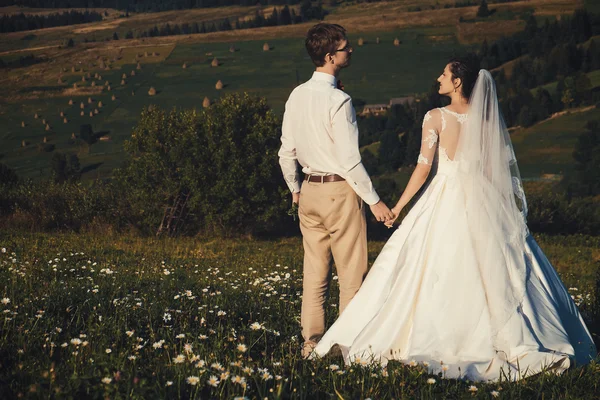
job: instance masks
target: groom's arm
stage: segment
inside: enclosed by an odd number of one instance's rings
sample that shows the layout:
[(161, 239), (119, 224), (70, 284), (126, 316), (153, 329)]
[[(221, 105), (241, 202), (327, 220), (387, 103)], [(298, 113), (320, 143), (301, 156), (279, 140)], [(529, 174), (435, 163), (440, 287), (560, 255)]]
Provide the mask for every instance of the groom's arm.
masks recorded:
[(344, 177), (355, 191), (367, 204), (372, 205), (378, 203), (380, 199), (372, 184), (371, 180), (362, 162), (358, 144), (359, 142), (358, 129), (354, 107), (352, 105), (351, 99), (348, 95), (343, 94), (338, 103), (333, 105), (331, 118), (333, 137), (335, 144), (336, 157), (344, 172)]
[(292, 127), (290, 123), (290, 118), (286, 118), (287, 112), (287, 102), (286, 105), (286, 110), (284, 113), (282, 127), (281, 146), (278, 153), (280, 165), (287, 185), (293, 195), (300, 192), (300, 186), (298, 177), (297, 164), (296, 147), (292, 133)]

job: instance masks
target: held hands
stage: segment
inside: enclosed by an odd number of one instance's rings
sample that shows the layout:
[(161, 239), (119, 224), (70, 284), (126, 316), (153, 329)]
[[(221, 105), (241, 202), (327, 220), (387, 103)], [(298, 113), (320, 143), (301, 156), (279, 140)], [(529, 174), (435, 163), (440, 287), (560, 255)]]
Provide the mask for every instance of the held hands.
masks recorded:
[(393, 225), (400, 213), (401, 213), (402, 209), (398, 209), (395, 207), (391, 209), (392, 214), (393, 212), (394, 217), (384, 222), (384, 225), (389, 228), (388, 229), (393, 227)]
[(375, 204), (370, 206), (371, 211), (377, 220), (378, 222), (382, 222), (386, 223), (390, 220), (395, 220), (396, 216), (392, 212), (381, 200)]

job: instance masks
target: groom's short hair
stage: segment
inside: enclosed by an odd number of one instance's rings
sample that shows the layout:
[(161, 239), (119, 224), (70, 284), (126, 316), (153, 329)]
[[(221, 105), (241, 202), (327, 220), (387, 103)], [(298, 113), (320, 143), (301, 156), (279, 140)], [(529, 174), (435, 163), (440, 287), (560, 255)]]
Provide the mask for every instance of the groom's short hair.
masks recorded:
[(325, 57), (327, 53), (333, 54), (337, 48), (338, 44), (346, 38), (346, 30), (341, 26), (337, 24), (319, 23), (308, 30), (305, 42), (305, 46), (313, 62), (318, 67), (325, 65)]

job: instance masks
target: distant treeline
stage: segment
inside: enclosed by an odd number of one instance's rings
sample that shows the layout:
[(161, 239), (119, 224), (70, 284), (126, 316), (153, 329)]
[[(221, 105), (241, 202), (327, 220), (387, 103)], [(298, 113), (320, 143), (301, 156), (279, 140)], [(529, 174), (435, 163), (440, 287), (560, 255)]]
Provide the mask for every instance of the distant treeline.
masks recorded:
[[(15, 0), (0, 0), (0, 5), (15, 5), (38, 8), (111, 8), (136, 12), (152, 12), (183, 9), (217, 7), (237, 5), (242, 6), (253, 6), (259, 3), (255, 0), (151, 0), (147, 1), (131, 0)], [(298, 4), (300, 0), (270, 0), (264, 5), (291, 5)]]
[[(592, 92), (591, 82), (585, 73), (600, 69), (600, 51), (592, 36), (600, 34), (600, 17), (580, 8), (573, 15), (554, 22), (547, 21), (540, 27), (532, 15), (528, 20), (524, 31), (499, 40), (490, 45), (484, 40), (479, 52), (483, 68), (492, 69), (517, 58), (509, 74), (503, 69), (494, 74), (502, 101), (504, 117), (508, 125), (529, 126), (562, 109), (587, 104), (593, 104), (600, 101), (599, 94)], [(558, 82), (555, 93), (551, 94), (540, 86), (554, 81)], [(540, 87), (533, 95), (530, 90)]]
[[(236, 20), (233, 25), (227, 17), (221, 21), (196, 23), (170, 24), (168, 23), (160, 27), (156, 26), (146, 30), (136, 32), (137, 38), (146, 37), (167, 36), (174, 35), (204, 33), (236, 29), (259, 28), (257, 27), (288, 25), (316, 19), (320, 20), (327, 14), (320, 4), (312, 5), (308, 0), (301, 4), (299, 15), (297, 15), (294, 9), (290, 9), (286, 4), (280, 11), (274, 9), (270, 16), (265, 18), (262, 13), (257, 11), (254, 18), (242, 21)], [(134, 37), (134, 31), (128, 31), (125, 37), (129, 39)]]
[(27, 55), (19, 57), (19, 58), (12, 61), (6, 62), (0, 58), (0, 69), (5, 68), (17, 68), (24, 67), (43, 62), (48, 60), (45, 58), (37, 57), (32, 54)]
[(443, 9), (454, 8), (459, 8), (468, 7), (479, 6), (483, 3), (489, 4), (496, 3), (508, 3), (515, 2), (523, 0), (492, 0), (488, 1), (474, 0), (466, 0), (464, 1), (459, 1), (452, 3), (439, 4), (435, 4), (424, 6), (410, 6), (408, 9), (409, 12), (417, 12), (425, 10), (434, 9), (438, 9), (445, 8)]
[(72, 25), (93, 22), (102, 20), (102, 16), (100, 13), (87, 11), (83, 12), (75, 11), (57, 13), (46, 15), (27, 15), (23, 13), (12, 15), (4, 15), (0, 17), (0, 33), (13, 32), (39, 29), (60, 26)]

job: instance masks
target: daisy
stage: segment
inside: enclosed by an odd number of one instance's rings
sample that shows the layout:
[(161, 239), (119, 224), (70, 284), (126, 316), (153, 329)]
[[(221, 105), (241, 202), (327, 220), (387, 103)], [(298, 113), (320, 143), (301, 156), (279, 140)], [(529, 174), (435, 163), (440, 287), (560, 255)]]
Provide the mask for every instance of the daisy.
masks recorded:
[(107, 377), (106, 377), (102, 379), (102, 383), (106, 384), (110, 384), (112, 380), (111, 378)]
[(427, 383), (431, 385), (436, 383), (436, 380), (432, 378), (429, 378), (427, 381)]
[(246, 352), (247, 350), (247, 346), (244, 344), (238, 344), (237, 346), (237, 350), (242, 353)]
[(175, 364), (179, 364), (184, 362), (185, 360), (185, 356), (182, 354), (180, 354), (174, 358), (173, 361)]
[(468, 390), (471, 392), (473, 392), (473, 393), (478, 391), (478, 388), (476, 386), (470, 385), (472, 386), (469, 386)]
[(207, 382), (210, 386), (216, 387), (218, 386), (220, 382), (218, 378), (216, 376), (212, 375)]
[(197, 384), (198, 384), (199, 380), (200, 380), (199, 377), (195, 376), (190, 376), (186, 378), (186, 382), (191, 385), (194, 386)]

